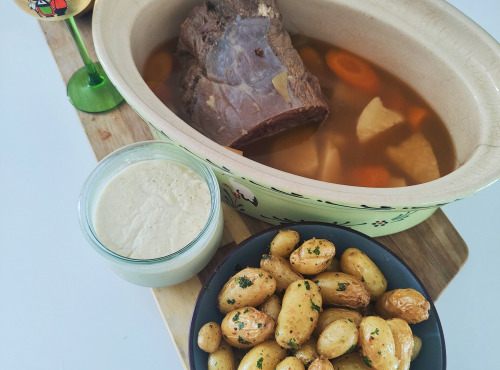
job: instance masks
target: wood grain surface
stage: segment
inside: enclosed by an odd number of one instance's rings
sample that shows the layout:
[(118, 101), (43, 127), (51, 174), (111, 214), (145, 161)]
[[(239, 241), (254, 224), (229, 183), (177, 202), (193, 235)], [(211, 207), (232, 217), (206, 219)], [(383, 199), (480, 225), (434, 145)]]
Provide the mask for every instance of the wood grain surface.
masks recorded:
[[(442, 211), (438, 210), (426, 221), (406, 231), (376, 239), (394, 252), (414, 270), (435, 301), (467, 260), (468, 250), (463, 240)], [(210, 264), (196, 277), (176, 286), (151, 290), (185, 367), (189, 369), (188, 354), (188, 338), (191, 315), (198, 293), (202, 287), (202, 283), (224, 256), (235, 248), (237, 244), (252, 235), (271, 227), (271, 225), (238, 212), (224, 203), (223, 208), (225, 222), (222, 246)], [(153, 139), (146, 123), (125, 103), (118, 108), (109, 112), (97, 114), (78, 112), (80, 120), (98, 161), (114, 150), (133, 142)], [(39, 22), (64, 80), (66, 83), (73, 73), (83, 65), (77, 50), (64, 22)], [(76, 18), (82, 37), (93, 60), (97, 60), (94, 50), (91, 31), (91, 12)]]

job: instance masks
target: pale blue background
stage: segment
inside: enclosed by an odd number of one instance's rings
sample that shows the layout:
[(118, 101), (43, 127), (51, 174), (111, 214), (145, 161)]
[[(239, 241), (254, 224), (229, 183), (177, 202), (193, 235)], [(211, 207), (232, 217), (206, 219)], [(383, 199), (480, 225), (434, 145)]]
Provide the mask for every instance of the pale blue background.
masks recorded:
[[(0, 78), (0, 244), (0, 369), (181, 369), (180, 363), (150, 290), (132, 285), (117, 277), (105, 267), (100, 258), (87, 244), (80, 232), (76, 208), (80, 187), (96, 161), (73, 107), (67, 101), (63, 82), (38, 24), (34, 19), (20, 13), (11, 1), (7, 0), (3, 4), (0, 22), (0, 52), (2, 72)], [(498, 310), (500, 305), (498, 268), (500, 259), (499, 237), (500, 181), (466, 200), (446, 206), (444, 210), (469, 247), (470, 253), (468, 262), (437, 302), (447, 342), (449, 369), (484, 369), (499, 368), (498, 349), (500, 345)], [(452, 3), (500, 40), (500, 0), (453, 0)]]

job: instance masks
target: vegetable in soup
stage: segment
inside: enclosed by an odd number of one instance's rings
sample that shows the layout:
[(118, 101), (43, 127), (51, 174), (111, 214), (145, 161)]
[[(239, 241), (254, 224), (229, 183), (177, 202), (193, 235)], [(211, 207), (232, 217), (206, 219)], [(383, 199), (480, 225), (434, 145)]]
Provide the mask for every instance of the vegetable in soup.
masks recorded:
[[(323, 94), (329, 105), (330, 114), (324, 122), (300, 126), (268, 138), (263, 139), (242, 148), (243, 155), (262, 164), (297, 175), (331, 183), (367, 187), (398, 187), (419, 184), (434, 180), (451, 172), (456, 168), (456, 155), (452, 139), (445, 125), (428, 103), (406, 84), (387, 71), (347, 51), (321, 41), (294, 34), (292, 40), (305, 65), (319, 80)], [(180, 88), (182, 67), (176, 56), (176, 38), (163, 44), (153, 52), (146, 62), (143, 76), (154, 93), (178, 116), (189, 123), (180, 98)]]

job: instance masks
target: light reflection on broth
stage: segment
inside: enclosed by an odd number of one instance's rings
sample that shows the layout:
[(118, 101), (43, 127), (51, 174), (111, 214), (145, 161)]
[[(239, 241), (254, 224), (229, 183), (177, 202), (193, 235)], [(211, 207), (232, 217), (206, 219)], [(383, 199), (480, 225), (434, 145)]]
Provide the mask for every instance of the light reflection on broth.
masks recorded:
[[(292, 36), (293, 41), (305, 64), (318, 79), (330, 108), (330, 114), (326, 121), (318, 125), (305, 125), (259, 141), (243, 149), (244, 156), (268, 166), (301, 176), (339, 184), (370, 187), (395, 187), (423, 183), (452, 172), (456, 166), (456, 156), (451, 137), (444, 124), (428, 104), (404, 83), (386, 71), (370, 64), (365, 68), (366, 62), (344, 51), (324, 42), (301, 36)], [(143, 76), (154, 93), (179, 117), (188, 122), (181, 105), (180, 92), (180, 79), (181, 67), (175, 53), (177, 39), (167, 41), (155, 50), (146, 62)], [(374, 77), (369, 74), (374, 71)]]

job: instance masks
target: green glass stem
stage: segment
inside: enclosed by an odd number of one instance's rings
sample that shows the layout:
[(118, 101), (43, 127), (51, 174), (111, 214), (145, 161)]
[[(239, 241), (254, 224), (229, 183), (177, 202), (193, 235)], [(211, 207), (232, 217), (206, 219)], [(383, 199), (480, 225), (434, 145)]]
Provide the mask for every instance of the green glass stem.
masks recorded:
[(70, 17), (64, 20), (74, 40), (81, 57), (83, 61), (89, 77), (89, 84), (92, 86), (98, 85), (104, 81), (103, 77), (99, 74), (94, 64), (91, 59), (85, 46), (73, 17)]
[(73, 106), (81, 111), (92, 113), (106, 112), (119, 106), (124, 100), (122, 96), (108, 78), (104, 70), (99, 62), (93, 63), (84, 44), (74, 19), (71, 17), (64, 20), (74, 40), (85, 66), (75, 72), (68, 82), (67, 87), (67, 95)]

